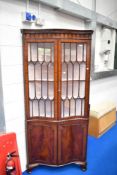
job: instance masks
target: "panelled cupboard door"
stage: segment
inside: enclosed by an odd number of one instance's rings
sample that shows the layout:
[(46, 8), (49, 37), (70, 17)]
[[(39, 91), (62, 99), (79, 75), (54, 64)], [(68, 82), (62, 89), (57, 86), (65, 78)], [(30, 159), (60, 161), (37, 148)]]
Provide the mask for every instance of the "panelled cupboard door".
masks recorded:
[(25, 68), (24, 66), (26, 76), (25, 77), (26, 81), (27, 97), (29, 100), (27, 104), (27, 108), (28, 118), (32, 119), (36, 118), (47, 119), (55, 119), (57, 116), (56, 112), (57, 104), (57, 48), (56, 50), (57, 45), (55, 41), (50, 40), (42, 41), (43, 40), (36, 42), (29, 42), (27, 45), (28, 54), (25, 61)]
[(76, 163), (80, 161), (85, 161), (86, 157), (86, 139), (87, 129), (87, 125), (88, 124), (77, 121), (73, 122), (69, 121), (71, 122), (64, 122), (58, 125), (58, 163), (61, 164), (66, 164), (72, 162), (76, 162)]
[(33, 164), (40, 163), (53, 165), (51, 164), (57, 164), (57, 128), (56, 124), (52, 124), (41, 122), (33, 122), (29, 123), (28, 124), (28, 142), (29, 160), (29, 164)]

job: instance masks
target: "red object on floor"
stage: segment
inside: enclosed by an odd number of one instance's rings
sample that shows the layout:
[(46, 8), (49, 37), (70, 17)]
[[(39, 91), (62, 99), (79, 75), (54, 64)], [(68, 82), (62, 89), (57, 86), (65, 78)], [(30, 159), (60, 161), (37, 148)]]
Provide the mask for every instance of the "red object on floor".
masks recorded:
[[(9, 133), (7, 134), (0, 134), (0, 175), (6, 175), (6, 166), (7, 158), (7, 154), (12, 152), (15, 151), (17, 152), (15, 153), (19, 155), (18, 150), (16, 138), (16, 134), (14, 133)], [(15, 161), (16, 171), (16, 175), (22, 175), (20, 162), (20, 158), (18, 157), (13, 157), (14, 163)]]

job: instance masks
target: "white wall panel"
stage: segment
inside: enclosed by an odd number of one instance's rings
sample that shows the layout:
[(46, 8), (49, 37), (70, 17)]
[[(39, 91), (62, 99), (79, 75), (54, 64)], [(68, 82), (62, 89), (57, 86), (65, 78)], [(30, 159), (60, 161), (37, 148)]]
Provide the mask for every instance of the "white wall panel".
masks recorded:
[(23, 61), (23, 57), (22, 48), (21, 46), (16, 47), (10, 46), (3, 46), (1, 47), (1, 51), (2, 63), (0, 63), (4, 66), (17, 65), (22, 65)]
[(42, 5), (40, 5), (41, 12), (40, 15), (41, 18), (45, 19), (45, 24), (43, 28), (63, 28), (78, 29), (84, 29), (84, 21), (80, 19), (73, 17), (69, 15), (63, 14), (49, 7), (44, 8), (46, 7)]
[(18, 117), (17, 116), (17, 112), (16, 114), (16, 118), (8, 121), (6, 121), (6, 128), (7, 132), (11, 132), (11, 131), (16, 133), (17, 134), (24, 132), (25, 128), (24, 130), (25, 126), (24, 128), (25, 124), (24, 119), (22, 116)]
[(91, 105), (102, 103), (100, 102), (113, 101), (115, 103), (116, 107), (117, 110), (117, 95), (116, 90), (117, 92), (116, 88), (117, 90), (117, 76), (113, 76), (115, 77), (111, 77), (103, 79), (92, 81), (91, 80), (90, 95), (90, 103)]
[[(23, 118), (24, 120), (24, 103), (19, 102), (17, 101), (18, 102), (7, 103), (5, 106), (5, 118), (6, 122), (9, 121), (13, 120), (17, 118), (18, 119), (19, 118)], [(19, 128), (19, 125), (18, 126)], [(8, 130), (8, 127), (7, 128)]]
[(26, 9), (26, 0), (20, 0), (22, 1), (18, 0), (20, 1), (16, 0), (17, 1), (11, 0), (0, 0), (0, 23), (1, 25), (14, 26), (21, 27), (22, 25), (21, 16), (21, 12), (25, 11)]
[(20, 159), (22, 170), (23, 171), (25, 171), (26, 167), (27, 158), (26, 153), (26, 145), (25, 136), (25, 132), (20, 132), (22, 133), (18, 133), (17, 136), (17, 140), (19, 152)]
[(101, 14), (105, 16), (107, 16), (112, 19), (115, 20), (117, 20), (117, 1), (115, 0), (97, 0), (96, 3), (96, 11)]
[(3, 79), (3, 85), (6, 84), (4, 85), (8, 84), (21, 83), (23, 82), (23, 69), (22, 65), (17, 65), (13, 66), (3, 66), (2, 69), (3, 75), (2, 73)]
[(4, 25), (0, 25), (0, 45), (5, 46), (22, 46), (22, 41), (20, 29), (19, 27), (9, 26)]
[[(17, 100), (18, 97), (19, 99), (19, 96), (21, 96), (22, 91), (18, 91), (17, 88), (19, 84), (16, 83), (16, 84), (3, 85), (4, 100), (4, 102), (5, 104), (13, 102), (16, 102)], [(18, 93), (19, 95), (17, 95)]]

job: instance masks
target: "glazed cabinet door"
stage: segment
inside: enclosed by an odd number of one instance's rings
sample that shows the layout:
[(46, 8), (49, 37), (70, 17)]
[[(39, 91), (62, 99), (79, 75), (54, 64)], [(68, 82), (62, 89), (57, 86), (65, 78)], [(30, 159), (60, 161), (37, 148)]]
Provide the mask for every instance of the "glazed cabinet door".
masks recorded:
[(55, 119), (57, 114), (56, 115), (57, 97), (57, 58), (56, 54), (57, 50), (56, 47), (56, 42), (47, 40), (49, 41), (33, 42), (28, 43), (27, 47), (28, 51), (28, 55), (26, 55), (24, 70), (25, 70), (25, 79), (26, 83), (25, 87), (26, 91), (26, 105), (27, 103), (26, 109), (27, 119), (31, 119), (32, 120), (36, 118), (39, 119)]
[(59, 81), (61, 88), (60, 95), (60, 99), (59, 97), (60, 103), (58, 104), (61, 104), (60, 109), (61, 112), (60, 117), (61, 119), (77, 118), (82, 117), (86, 117), (86, 113), (88, 106), (88, 94), (86, 95), (88, 88), (87, 80), (89, 72), (89, 67), (87, 57), (88, 57), (87, 52), (87, 42), (79, 41), (70, 41), (66, 42), (62, 41), (60, 44), (61, 52), (61, 61), (60, 68), (61, 72), (59, 75)]

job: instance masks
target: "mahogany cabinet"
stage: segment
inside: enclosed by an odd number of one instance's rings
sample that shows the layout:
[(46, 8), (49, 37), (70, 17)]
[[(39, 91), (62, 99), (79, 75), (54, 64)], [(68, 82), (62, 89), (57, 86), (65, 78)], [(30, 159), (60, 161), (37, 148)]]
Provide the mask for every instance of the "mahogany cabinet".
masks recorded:
[(27, 168), (29, 169), (40, 164), (56, 166), (64, 165), (70, 163), (74, 163), (79, 164), (84, 171), (86, 168), (86, 161), (87, 139), (88, 129), (89, 107), (89, 94), (90, 72), (91, 44), (91, 39), (92, 31), (84, 31), (61, 29), (52, 29), (30, 30), (25, 29), (21, 31), (23, 35), (24, 65), (24, 73), (25, 95), (26, 126), (27, 147), (27, 151), (28, 163)]

